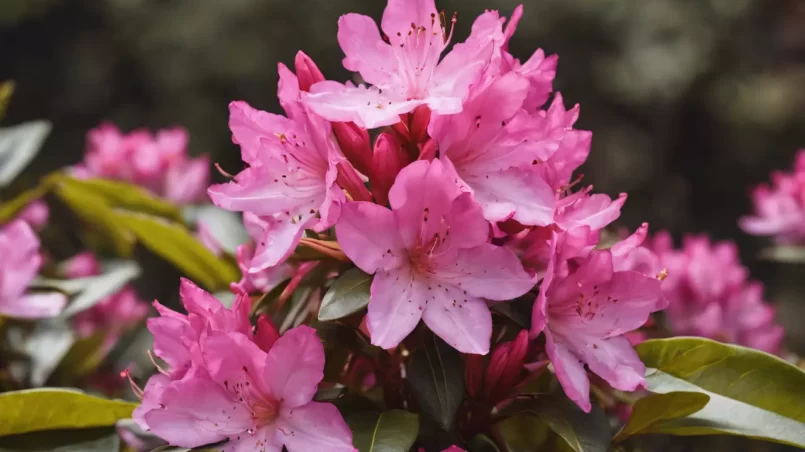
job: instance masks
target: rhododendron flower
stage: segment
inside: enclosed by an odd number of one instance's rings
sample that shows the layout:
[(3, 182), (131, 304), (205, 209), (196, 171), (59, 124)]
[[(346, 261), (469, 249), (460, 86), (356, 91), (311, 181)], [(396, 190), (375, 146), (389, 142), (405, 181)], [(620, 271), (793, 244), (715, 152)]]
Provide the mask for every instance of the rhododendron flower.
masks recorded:
[(182, 281), (181, 296), (189, 315), (181, 315), (158, 305), (162, 317), (149, 320), (149, 329), (154, 333), (155, 353), (172, 366), (171, 372), (151, 377), (144, 391), (143, 403), (134, 411), (134, 419), (141, 426), (173, 445), (192, 448), (227, 440), (223, 450), (232, 452), (262, 450), (280, 452), (284, 446), (291, 452), (317, 450), (353, 451), (351, 432), (334, 405), (312, 401), (323, 374), (325, 356), (321, 342), (312, 328), (303, 325), (290, 330), (280, 337), (275, 327), (262, 316), (255, 335), (248, 321), (248, 297), (238, 297), (232, 310), (227, 309), (210, 295), (187, 281)]
[(794, 172), (790, 174), (778, 171), (773, 172), (771, 176), (772, 182), (771, 186), (763, 184), (754, 189), (752, 193), (755, 215), (742, 218), (740, 222), (741, 228), (748, 233), (756, 235), (771, 236), (779, 243), (783, 244), (800, 243), (805, 242), (805, 186), (805, 148), (797, 152), (794, 168)]
[[(640, 245), (646, 234), (645, 227), (636, 232), (635, 237), (627, 239), (608, 250), (594, 251), (584, 258), (576, 259), (567, 275), (556, 274), (556, 256), (551, 260), (534, 307), (532, 321), (532, 337), (544, 330), (546, 341), (546, 350), (558, 379), (568, 396), (586, 412), (590, 412), (589, 383), (585, 365), (615, 388), (624, 391), (633, 391), (644, 384), (645, 368), (624, 334), (639, 328), (645, 323), (651, 313), (663, 309), (668, 304), (662, 295), (659, 278), (630, 270), (617, 270), (625, 258)], [(559, 240), (556, 234), (552, 241), (554, 249)]]
[(188, 204), (206, 200), (205, 190), (209, 183), (209, 161), (207, 157), (191, 158), (187, 155), (188, 134), (183, 128), (161, 129), (154, 135), (145, 130), (137, 130), (125, 135), (114, 125), (106, 123), (89, 132), (87, 138), (87, 150), (84, 162), (76, 168), (76, 175), (83, 177), (95, 177), (126, 181), (139, 185), (158, 195), (178, 204)]
[[(269, 291), (284, 280), (290, 278), (293, 274), (293, 267), (287, 263), (282, 263), (275, 266), (266, 268), (257, 272), (250, 272), (254, 255), (255, 246), (252, 242), (238, 246), (235, 254), (236, 260), (242, 274), (241, 280), (237, 283), (232, 283), (230, 287), (234, 292), (252, 293), (256, 292), (265, 293)], [(264, 229), (263, 220), (250, 213), (243, 213), (243, 223), (246, 230), (254, 240), (260, 240)]]
[(663, 290), (670, 303), (664, 314), (674, 335), (688, 335), (701, 336), (754, 348), (774, 354), (779, 354), (785, 330), (774, 321), (775, 309), (765, 302), (762, 297), (763, 287), (761, 283), (749, 281), (747, 269), (741, 265), (736, 245), (728, 241), (711, 243), (706, 236), (685, 236), (681, 250), (674, 250), (671, 238), (667, 233), (658, 233), (652, 245), (662, 264), (668, 268), (668, 276), (663, 286)]
[(53, 317), (59, 314), (67, 303), (67, 297), (59, 292), (37, 293), (26, 293), (28, 287), (37, 274), (42, 264), (39, 239), (29, 225), (24, 220), (15, 220), (0, 229), (0, 275), (0, 316), (24, 318), (40, 318)]
[(276, 115), (254, 109), (244, 102), (230, 103), (230, 128), (233, 134), (233, 140), (241, 146), (242, 160), (250, 166), (236, 176), (235, 181), (210, 187), (208, 193), (215, 204), (227, 210), (249, 212), (261, 218), (258, 227), (262, 230), (248, 272), (256, 273), (283, 262), (294, 250), (306, 228), (322, 232), (334, 224), (345, 196), (336, 184), (337, 164), (344, 159), (335, 143), (329, 123), (311, 114), (298, 102), (299, 91), (297, 78), (284, 66), (280, 64), (280, 99), (289, 117)]
[(49, 209), (46, 203), (41, 200), (37, 200), (30, 203), (17, 214), (17, 219), (23, 220), (36, 230), (40, 230), (47, 224), (49, 217)]
[(361, 202), (346, 203), (336, 228), (336, 233), (342, 249), (357, 266), (368, 273), (374, 273), (367, 319), (372, 343), (385, 348), (395, 347), (413, 330), (421, 318), (438, 335), (458, 350), (467, 353), (483, 354), (488, 353), (491, 333), (491, 316), (484, 299), (509, 300), (525, 293), (534, 286), (534, 278), (525, 271), (516, 256), (510, 250), (488, 243), (489, 227), (479, 206), (473, 202), (470, 194), (460, 192), (442, 163), (437, 159), (432, 162), (416, 161), (402, 170), (389, 194), (391, 210), (376, 204)]
[(471, 87), (476, 82), (490, 62), (495, 46), (494, 38), (484, 31), (472, 34), (466, 42), (457, 44), (440, 60), (441, 54), (448, 45), (452, 34), (448, 35), (443, 15), (437, 11), (433, 0), (389, 0), (381, 21), (382, 37), (373, 19), (357, 14), (346, 14), (339, 19), (338, 41), (346, 56), (343, 61), (344, 67), (359, 74), (371, 87), (340, 84), (331, 80), (315, 84), (305, 96), (306, 101), (316, 113), (332, 121), (353, 122), (365, 128), (374, 128), (399, 122), (399, 115), (410, 112), (420, 105), (426, 105), (436, 114), (454, 114), (460, 112)]

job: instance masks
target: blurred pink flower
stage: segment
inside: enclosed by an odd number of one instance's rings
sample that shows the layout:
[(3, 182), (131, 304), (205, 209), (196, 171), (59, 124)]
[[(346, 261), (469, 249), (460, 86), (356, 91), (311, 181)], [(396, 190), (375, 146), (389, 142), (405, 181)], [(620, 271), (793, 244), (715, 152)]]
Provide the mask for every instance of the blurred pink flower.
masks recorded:
[(671, 303), (665, 312), (669, 328), (674, 335), (694, 335), (746, 346), (775, 354), (780, 353), (784, 331), (774, 320), (774, 308), (762, 299), (763, 287), (761, 283), (748, 280), (748, 270), (740, 263), (736, 245), (730, 242), (712, 242), (705, 236), (686, 235), (681, 249), (673, 249), (672, 239), (667, 232), (659, 232), (653, 240), (652, 248), (657, 254), (661, 263), (667, 268), (668, 275), (662, 289)]
[(25, 293), (29, 286), (38, 273), (42, 263), (42, 257), (40, 253), (40, 241), (29, 225), (25, 221), (17, 219), (0, 229), (0, 288), (0, 315), (10, 317), (35, 319), (57, 316), (67, 303), (67, 298), (64, 294), (57, 292), (39, 292)]
[(161, 129), (154, 136), (148, 131), (140, 129), (124, 135), (114, 124), (104, 123), (89, 132), (87, 138), (87, 150), (84, 162), (76, 168), (76, 174), (81, 177), (95, 177), (126, 181), (140, 186), (177, 204), (188, 204), (204, 201), (206, 197), (206, 189), (209, 184), (209, 160), (204, 156), (193, 159), (187, 155), (188, 134), (181, 128)]
[(771, 174), (771, 185), (761, 184), (752, 191), (755, 215), (741, 218), (740, 223), (741, 228), (749, 234), (773, 237), (779, 244), (800, 244), (805, 243), (805, 148), (797, 152), (793, 173), (788, 173), (776, 171)]
[(49, 217), (49, 209), (47, 204), (41, 200), (36, 200), (29, 204), (19, 212), (16, 218), (26, 221), (33, 229), (38, 230), (42, 229), (47, 224)]
[(437, 158), (433, 162), (417, 161), (402, 170), (389, 194), (391, 210), (376, 204), (361, 202), (346, 203), (335, 230), (342, 249), (357, 266), (368, 273), (374, 273), (367, 319), (372, 343), (384, 348), (394, 348), (412, 331), (421, 318), (438, 335), (458, 350), (467, 353), (484, 354), (488, 352), (492, 328), (491, 315), (484, 299), (509, 300), (523, 294), (534, 286), (534, 278), (525, 271), (513, 252), (489, 243), (489, 227), (479, 206), (473, 202), (470, 193), (461, 193), (442, 163)]

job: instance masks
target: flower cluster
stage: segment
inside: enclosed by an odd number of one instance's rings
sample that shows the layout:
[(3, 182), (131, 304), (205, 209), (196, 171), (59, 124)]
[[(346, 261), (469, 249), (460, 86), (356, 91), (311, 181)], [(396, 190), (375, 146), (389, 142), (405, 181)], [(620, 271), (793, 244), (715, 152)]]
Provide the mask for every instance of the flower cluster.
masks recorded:
[(148, 328), (154, 334), (154, 353), (171, 367), (150, 378), (144, 390), (142, 404), (134, 411), (134, 420), (142, 427), (175, 445), (191, 448), (228, 440), (224, 450), (234, 452), (263, 450), (280, 451), (284, 445), (290, 452), (300, 452), (316, 450), (353, 451), (351, 432), (334, 405), (312, 401), (323, 375), (324, 349), (314, 330), (306, 326), (295, 327), (281, 335), (267, 317), (260, 317), (255, 332), (249, 321), (250, 300), (245, 294), (237, 297), (231, 310), (226, 308), (216, 298), (184, 279), (179, 290), (187, 315), (176, 313), (157, 302), (153, 303), (161, 316), (148, 320)]
[(652, 239), (651, 247), (668, 271), (668, 276), (663, 285), (663, 291), (670, 303), (665, 313), (672, 335), (691, 335), (707, 337), (725, 342), (738, 344), (775, 354), (780, 354), (784, 332), (782, 327), (774, 321), (775, 309), (763, 300), (763, 286), (760, 282), (748, 280), (748, 270), (740, 263), (737, 248), (733, 242), (712, 242), (705, 236), (685, 236), (681, 249), (674, 249), (672, 239), (668, 233), (660, 232)]
[[(603, 194), (591, 194), (592, 186), (573, 192), (572, 173), (588, 158), (591, 132), (573, 129), (579, 106), (567, 110), (559, 93), (551, 94), (557, 59), (538, 51), (524, 63), (509, 54), (508, 45), (523, 11), (519, 6), (509, 21), (489, 10), (475, 20), (470, 37), (445, 52), (453, 36), (444, 15), (437, 12), (433, 0), (389, 0), (379, 28), (369, 17), (349, 13), (339, 20), (338, 41), (345, 54), (344, 67), (358, 73), (369, 86), (327, 81), (308, 56), (298, 53), (294, 73), (280, 63), (278, 96), (286, 116), (259, 111), (240, 101), (230, 104), (230, 128), (247, 167), (228, 183), (210, 187), (209, 194), (216, 206), (245, 213), (255, 249), (243, 249), (240, 261), (247, 275), (277, 275), (308, 230), (322, 234), (334, 226), (338, 247), (358, 268), (373, 276), (366, 323), (372, 344), (388, 349), (396, 347), (423, 321), (432, 331), (462, 353), (488, 354), (493, 330), (489, 303), (509, 301), (530, 292), (535, 301), (531, 338), (545, 332), (548, 355), (564, 388), (585, 411), (591, 409), (586, 366), (620, 390), (633, 390), (643, 383), (643, 365), (623, 335), (637, 328), (666, 303), (660, 289), (659, 268), (634, 267), (649, 252), (640, 246), (648, 227), (611, 249), (595, 251), (600, 230), (619, 217), (626, 194), (614, 200)], [(382, 127), (372, 146), (367, 129)]]
[(116, 126), (106, 123), (89, 132), (87, 139), (87, 149), (84, 162), (73, 169), (76, 174), (83, 177), (95, 177), (126, 181), (143, 187), (158, 195), (178, 204), (192, 204), (206, 199), (205, 190), (209, 183), (209, 161), (207, 157), (191, 158), (187, 155), (188, 133), (182, 128), (163, 129), (152, 135), (148, 130), (137, 130), (124, 135)]

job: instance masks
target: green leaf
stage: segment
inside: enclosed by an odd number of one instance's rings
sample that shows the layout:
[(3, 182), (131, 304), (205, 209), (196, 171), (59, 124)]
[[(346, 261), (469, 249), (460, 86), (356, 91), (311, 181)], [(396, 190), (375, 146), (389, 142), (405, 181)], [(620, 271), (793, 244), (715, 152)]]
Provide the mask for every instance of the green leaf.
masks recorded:
[(50, 131), (52, 126), (50, 122), (42, 120), (38, 120), (0, 129), (0, 187), (8, 185), (30, 162), (36, 156)]
[(591, 413), (585, 413), (574, 403), (563, 394), (550, 394), (531, 399), (515, 400), (501, 410), (500, 416), (504, 417), (521, 413), (537, 416), (552, 430), (562, 438), (575, 452), (606, 452), (611, 444), (612, 434), (608, 420), (605, 414), (597, 405), (593, 405)]
[(130, 418), (133, 411), (137, 404), (120, 400), (110, 400), (88, 395), (82, 392), (74, 390), (47, 388), (8, 392), (0, 394), (0, 436), (45, 430), (110, 426), (115, 424), (120, 419)]
[(711, 399), (704, 408), (688, 417), (667, 423), (663, 430), (676, 435), (706, 435), (721, 434), (736, 435), (805, 447), (805, 372), (775, 356), (749, 348), (719, 343), (708, 339), (680, 337), (645, 341), (636, 348), (647, 369), (648, 390), (657, 393), (667, 393), (680, 391), (705, 393)]
[(407, 365), (407, 376), (422, 410), (447, 432), (452, 428), (456, 413), (464, 397), (465, 386), (463, 364), (460, 354), (441, 339), (434, 335), (430, 335), (423, 347), (415, 351)]
[(134, 261), (118, 261), (108, 265), (106, 270), (99, 275), (83, 278), (78, 278), (70, 280), (70, 286), (81, 286), (81, 290), (60, 316), (66, 317), (70, 317), (80, 312), (87, 310), (106, 298), (122, 289), (127, 283), (139, 276), (140, 272), (139, 266)]
[(704, 393), (690, 392), (671, 392), (666, 394), (654, 394), (638, 400), (634, 405), (628, 422), (616, 436), (615, 441), (621, 441), (631, 436), (640, 434), (663, 433), (673, 434), (673, 426), (667, 422), (688, 416), (702, 409), (709, 402), (710, 397)]
[(204, 286), (211, 291), (221, 290), (229, 286), (230, 282), (239, 280), (240, 275), (239, 270), (227, 260), (218, 257), (195, 238), (183, 225), (167, 221), (161, 218), (133, 212), (115, 211), (115, 218), (124, 223), (143, 245), (181, 270), (196, 282)]
[(367, 412), (357, 413), (347, 417), (346, 420), (353, 433), (353, 444), (361, 452), (408, 452), (416, 440), (419, 432), (419, 421), (417, 415), (403, 410), (391, 410), (379, 414)]
[(152, 194), (139, 186), (124, 182), (106, 179), (79, 179), (63, 175), (59, 182), (64, 185), (70, 185), (76, 189), (91, 192), (104, 199), (107, 206), (114, 208), (119, 208), (159, 216), (179, 222), (183, 221), (179, 209), (171, 203)]
[(51, 430), (34, 432), (23, 434), (0, 437), (0, 452), (118, 452), (120, 448), (120, 438), (113, 427), (104, 427), (102, 428), (95, 428), (64, 430)]
[(343, 387), (335, 387), (323, 389), (318, 389), (314, 397), (314, 401), (321, 401), (330, 402), (338, 399), (342, 397), (347, 392), (347, 388), (342, 386)]
[(372, 276), (365, 273), (357, 268), (353, 268), (343, 273), (333, 284), (322, 299), (321, 306), (318, 315), (319, 321), (330, 321), (340, 319), (348, 316), (363, 309), (368, 305), (370, 296), (370, 288), (372, 280)]
[[(489, 437), (485, 435), (479, 434), (474, 437), (469, 443), (467, 448), (467, 452), (500, 452), (500, 450), (493, 440)], [(535, 446), (532, 443), (531, 446)]]

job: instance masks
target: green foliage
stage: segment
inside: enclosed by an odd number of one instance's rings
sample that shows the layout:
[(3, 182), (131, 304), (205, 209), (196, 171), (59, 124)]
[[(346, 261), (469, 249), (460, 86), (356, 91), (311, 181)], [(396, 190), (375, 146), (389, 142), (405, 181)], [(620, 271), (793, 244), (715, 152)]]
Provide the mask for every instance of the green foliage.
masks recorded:
[(639, 400), (633, 405), (631, 415), (628, 422), (616, 436), (615, 441), (621, 441), (633, 435), (659, 433), (674, 434), (674, 427), (672, 421), (680, 419), (695, 413), (707, 405), (710, 399), (707, 394), (694, 392), (672, 392), (665, 394), (653, 394)]
[(455, 419), (456, 413), (464, 398), (465, 387), (463, 363), (460, 354), (437, 336), (430, 334), (424, 345), (413, 354), (407, 365), (407, 375), (415, 396), (423, 412), (436, 422), (444, 431), (449, 431), (453, 426)]
[(39, 431), (23, 434), (0, 437), (0, 452), (120, 452), (120, 438), (113, 427), (80, 429)]
[(365, 273), (357, 268), (353, 268), (343, 273), (333, 284), (322, 299), (321, 306), (319, 310), (318, 317), (319, 321), (329, 321), (344, 318), (365, 308), (369, 302), (372, 276)]
[(48, 430), (111, 426), (121, 419), (129, 418), (137, 404), (120, 400), (110, 400), (92, 396), (76, 390), (49, 388), (8, 392), (0, 394), (0, 436)]
[(361, 452), (408, 452), (416, 440), (419, 430), (419, 421), (417, 415), (403, 410), (390, 410), (382, 413), (362, 412), (346, 416), (346, 420), (353, 433), (353, 444)]
[(662, 432), (678, 435), (737, 435), (777, 442), (805, 448), (805, 372), (773, 355), (740, 346), (719, 343), (708, 339), (681, 337), (646, 341), (636, 348), (647, 367), (648, 390), (656, 393), (697, 392), (710, 396), (709, 402), (700, 410), (687, 417), (664, 422)]
[(606, 452), (610, 445), (612, 436), (609, 422), (605, 414), (598, 406), (594, 405), (590, 413), (585, 413), (563, 394), (548, 394), (532, 398), (516, 400), (505, 407), (499, 414), (504, 417), (520, 414), (536, 416), (558, 435), (576, 452)]

